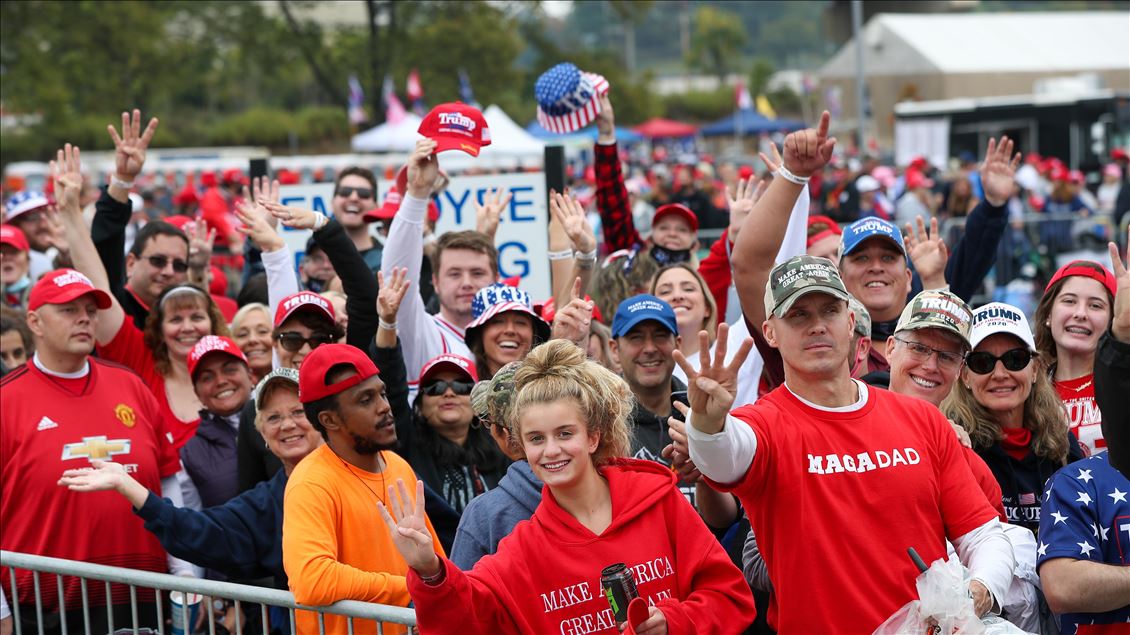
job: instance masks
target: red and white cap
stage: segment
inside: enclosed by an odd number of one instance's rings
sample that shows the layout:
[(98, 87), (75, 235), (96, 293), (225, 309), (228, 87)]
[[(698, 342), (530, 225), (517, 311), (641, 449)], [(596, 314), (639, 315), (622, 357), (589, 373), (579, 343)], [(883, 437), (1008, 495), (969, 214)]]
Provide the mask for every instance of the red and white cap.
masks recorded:
[(21, 252), (28, 252), (30, 247), (26, 237), (22, 230), (15, 226), (6, 224), (0, 226), (0, 244), (6, 244), (16, 249)]
[(687, 221), (691, 228), (692, 233), (698, 230), (699, 223), (696, 214), (690, 209), (683, 204), (675, 203), (671, 203), (662, 206), (657, 209), (652, 221), (653, 228), (663, 216), (672, 215), (676, 215)]
[[(397, 187), (393, 186), (388, 191), (381, 206), (369, 210), (364, 213), (363, 218), (366, 222), (372, 222), (381, 221), (390, 222), (395, 216), (399, 209), (402, 202), (402, 197)], [(434, 200), (428, 199), (427, 217), (429, 221), (436, 222), (439, 217), (439, 210)]]
[(87, 294), (92, 294), (99, 309), (104, 310), (110, 308), (112, 302), (108, 293), (96, 288), (88, 277), (81, 273), (72, 269), (60, 269), (48, 273), (41, 278), (31, 290), (28, 300), (28, 310), (33, 311), (46, 304), (65, 304)]
[[(365, 353), (353, 346), (345, 344), (324, 344), (313, 350), (304, 360), (299, 371), (299, 398), (302, 403), (308, 403), (337, 394), (380, 373), (374, 363)], [(327, 375), (331, 369), (340, 365), (351, 366), (357, 374), (332, 384), (326, 384)]]
[(328, 300), (317, 294), (309, 291), (302, 291), (285, 298), (278, 304), (273, 326), (278, 327), (299, 310), (311, 310), (319, 312), (323, 315), (332, 323), (336, 321), (335, 313), (332, 305)]
[(451, 150), (460, 150), (477, 158), (482, 147), (490, 145), (491, 141), (490, 132), (485, 119), (478, 109), (461, 102), (453, 102), (436, 106), (423, 119), (418, 130), (420, 134), (437, 142), (436, 153)]
[(194, 381), (196, 371), (203, 359), (212, 353), (221, 353), (235, 358), (247, 364), (248, 360), (236, 343), (228, 337), (212, 335), (208, 335), (203, 337), (197, 342), (189, 353), (187, 359), (187, 366), (190, 376)]
[(442, 354), (429, 361), (424, 365), (418, 382), (422, 386), (435, 375), (446, 370), (453, 370), (463, 375), (473, 382), (478, 382), (477, 372), (473, 362), (465, 357), (452, 354)]

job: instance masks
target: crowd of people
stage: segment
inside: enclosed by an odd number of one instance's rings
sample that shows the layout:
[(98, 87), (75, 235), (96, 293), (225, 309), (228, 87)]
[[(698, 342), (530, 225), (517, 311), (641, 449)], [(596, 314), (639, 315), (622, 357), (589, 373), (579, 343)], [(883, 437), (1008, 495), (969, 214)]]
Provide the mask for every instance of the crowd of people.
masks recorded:
[[(499, 274), (495, 232), (510, 197), (496, 191), (477, 203), (477, 229), (436, 233), (435, 197), (446, 185), (441, 155), (490, 142), (463, 105), (434, 109), (392, 195), (378, 203), (376, 177), (360, 166), (336, 174), (331, 214), (280, 204), (279, 180), (225, 173), (202, 195), (182, 191), (175, 214), (161, 214), (134, 192), (158, 121), (133, 110), (108, 130), (116, 148), (114, 175), (93, 192), (84, 183), (80, 148), (65, 144), (52, 163), (52, 191), (9, 198), (0, 237), (4, 305), (0, 323), (0, 545), (4, 550), (285, 589), (307, 607), (348, 599), (415, 608), (420, 633), (870, 633), (917, 595), (911, 547), (928, 563), (956, 556), (967, 570), (970, 611), (1039, 634), (1130, 623), (1130, 412), (1121, 391), (1130, 390), (1130, 274), (1117, 244), (1108, 244), (1109, 264), (1079, 259), (1055, 267), (1033, 310), (1003, 302), (976, 303), (1030, 203), (1067, 227), (1035, 238), (1048, 246), (1087, 218), (1116, 217), (1124, 194), (1125, 153), (1090, 204), (1064, 166), (1020, 154), (1008, 138), (990, 140), (982, 158), (967, 157), (944, 191), (924, 160), (898, 175), (880, 165), (837, 166), (829, 115), (763, 154), (764, 175), (736, 165), (713, 197), (702, 167), (679, 167), (666, 186), (621, 158), (611, 100), (602, 95), (589, 184), (548, 196), (551, 298), (537, 298)], [(23, 626), (51, 632), (126, 624), (155, 627), (167, 611), (152, 592), (117, 585), (37, 584), (29, 570), (0, 573), (22, 607)], [(346, 633), (344, 616), (248, 610), (208, 599), (226, 629)], [(297, 265), (281, 227), (313, 232)], [(609, 591), (614, 575), (630, 578), (635, 600)], [(698, 231), (722, 227), (722, 238), (701, 250)], [(964, 231), (945, 236), (945, 220), (964, 217)], [(376, 624), (361, 620), (352, 632), (376, 632)]]

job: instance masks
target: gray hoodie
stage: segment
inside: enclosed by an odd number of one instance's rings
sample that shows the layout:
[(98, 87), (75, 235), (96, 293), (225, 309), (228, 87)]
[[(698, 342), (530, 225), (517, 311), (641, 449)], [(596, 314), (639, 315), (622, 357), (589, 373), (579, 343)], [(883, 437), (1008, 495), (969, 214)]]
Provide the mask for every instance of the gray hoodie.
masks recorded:
[(459, 569), (466, 571), (474, 567), (481, 557), (495, 553), (500, 541), (508, 535), (518, 523), (531, 517), (541, 501), (542, 484), (525, 460), (518, 460), (510, 465), (497, 487), (473, 499), (464, 510), (458, 526), (450, 558)]

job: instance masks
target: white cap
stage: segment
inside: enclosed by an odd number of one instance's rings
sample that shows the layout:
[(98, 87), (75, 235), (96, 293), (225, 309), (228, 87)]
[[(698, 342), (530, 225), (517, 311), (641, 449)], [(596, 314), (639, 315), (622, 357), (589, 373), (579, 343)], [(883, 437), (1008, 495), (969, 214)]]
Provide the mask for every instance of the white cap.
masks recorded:
[(994, 302), (980, 307), (973, 312), (972, 323), (970, 334), (970, 346), (975, 349), (985, 338), (998, 333), (1003, 333), (1015, 336), (1025, 343), (1031, 351), (1035, 352), (1036, 348), (1029, 322), (1021, 309), (1009, 304)]
[(879, 190), (881, 186), (878, 180), (871, 176), (867, 175), (861, 175), (855, 182), (855, 186), (858, 192), (865, 193)]

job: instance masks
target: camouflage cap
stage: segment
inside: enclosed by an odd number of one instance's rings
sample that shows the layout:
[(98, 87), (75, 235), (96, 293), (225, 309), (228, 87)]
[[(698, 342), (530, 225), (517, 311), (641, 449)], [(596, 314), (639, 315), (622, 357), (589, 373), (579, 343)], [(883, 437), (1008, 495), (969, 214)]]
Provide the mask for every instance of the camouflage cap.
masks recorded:
[(869, 312), (861, 302), (853, 296), (849, 296), (848, 303), (850, 309), (855, 315), (855, 334), (861, 337), (871, 337), (871, 327), (872, 323)]
[(837, 267), (827, 258), (804, 255), (798, 255), (774, 267), (770, 273), (765, 296), (766, 313), (781, 318), (798, 299), (812, 292), (825, 293), (846, 301), (851, 297), (844, 286)]
[(970, 346), (970, 332), (972, 321), (972, 311), (960, 297), (948, 291), (940, 290), (929, 290), (918, 293), (905, 307), (896, 325), (895, 332), (928, 328), (935, 328), (947, 331), (958, 335), (966, 346)]
[(508, 406), (514, 390), (514, 376), (521, 364), (519, 360), (505, 365), (496, 372), (492, 379), (477, 382), (471, 394), (471, 402), (473, 411), (482, 420), (505, 425), (502, 414)]

